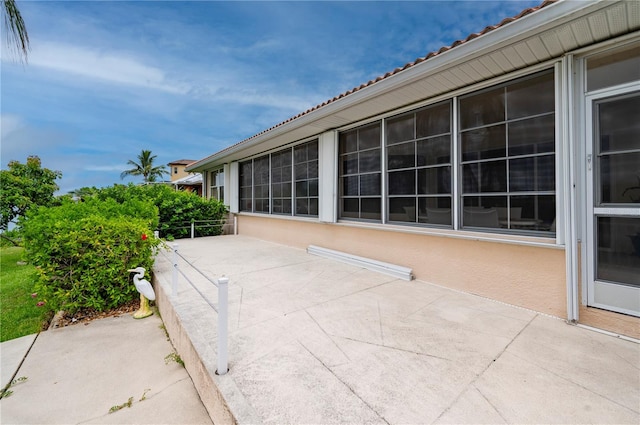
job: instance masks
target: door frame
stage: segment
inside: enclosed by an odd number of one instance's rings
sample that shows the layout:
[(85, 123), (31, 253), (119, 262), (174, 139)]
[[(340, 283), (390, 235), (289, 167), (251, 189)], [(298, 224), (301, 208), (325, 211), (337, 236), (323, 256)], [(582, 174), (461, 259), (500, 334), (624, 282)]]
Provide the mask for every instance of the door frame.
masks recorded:
[(640, 207), (596, 207), (595, 183), (597, 176), (595, 129), (594, 117), (595, 106), (598, 102), (608, 98), (614, 98), (634, 93), (640, 93), (640, 82), (626, 84), (596, 91), (585, 95), (584, 106), (584, 153), (585, 205), (585, 245), (586, 286), (585, 284), (587, 306), (599, 308), (640, 317), (640, 307), (633, 308), (633, 301), (627, 305), (619, 300), (639, 299), (638, 304), (640, 306), (640, 288), (637, 288), (609, 282), (597, 281), (595, 274), (596, 270), (596, 228), (598, 215), (610, 215), (626, 217), (631, 216), (640, 216)]

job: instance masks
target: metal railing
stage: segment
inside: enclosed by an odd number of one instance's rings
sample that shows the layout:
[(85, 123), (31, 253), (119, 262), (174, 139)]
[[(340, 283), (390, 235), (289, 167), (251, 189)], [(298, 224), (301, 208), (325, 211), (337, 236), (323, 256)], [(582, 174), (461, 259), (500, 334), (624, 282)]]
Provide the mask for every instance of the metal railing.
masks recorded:
[[(186, 258), (178, 252), (179, 245), (174, 242), (171, 246), (172, 255), (170, 259), (163, 253), (166, 259), (170, 261), (172, 265), (172, 277), (171, 281), (173, 298), (178, 296), (178, 287), (179, 275), (181, 275), (203, 299), (218, 315), (217, 328), (217, 367), (216, 374), (221, 375), (225, 375), (228, 371), (228, 287), (229, 279), (223, 276), (216, 280), (212, 279), (205, 274)], [(209, 282), (217, 288), (218, 296), (218, 304), (217, 306), (209, 300), (203, 292), (199, 289), (179, 266), (180, 259)]]
[(213, 236), (226, 233), (234, 234), (236, 226), (236, 220), (227, 220), (226, 218), (217, 220), (196, 220), (184, 221), (173, 223), (160, 223), (158, 228), (161, 233), (161, 237), (165, 238), (169, 235), (176, 239), (180, 239), (188, 236), (192, 239), (196, 237), (209, 236)]

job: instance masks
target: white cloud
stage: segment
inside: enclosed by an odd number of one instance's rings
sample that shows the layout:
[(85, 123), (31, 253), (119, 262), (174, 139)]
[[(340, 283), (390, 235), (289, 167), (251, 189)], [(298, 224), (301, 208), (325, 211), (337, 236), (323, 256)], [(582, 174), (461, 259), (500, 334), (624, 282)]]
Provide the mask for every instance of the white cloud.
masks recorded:
[(0, 114), (0, 136), (2, 140), (6, 140), (11, 134), (19, 130), (25, 126), (24, 122), (21, 117), (11, 114)]
[(147, 88), (177, 94), (185, 94), (189, 89), (185, 84), (169, 81), (164, 71), (156, 67), (147, 65), (136, 59), (122, 52), (104, 51), (61, 43), (45, 42), (34, 48), (29, 57), (29, 66), (41, 67), (111, 83)]

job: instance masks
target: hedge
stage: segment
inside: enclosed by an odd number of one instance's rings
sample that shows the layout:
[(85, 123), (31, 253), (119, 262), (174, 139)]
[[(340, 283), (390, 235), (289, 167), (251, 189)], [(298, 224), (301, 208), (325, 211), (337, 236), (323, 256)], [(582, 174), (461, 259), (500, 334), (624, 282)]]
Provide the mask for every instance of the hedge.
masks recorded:
[(138, 295), (127, 270), (138, 266), (145, 267), (150, 274), (153, 264), (154, 252), (161, 242), (153, 237), (153, 230), (158, 226), (158, 210), (151, 202), (131, 199), (120, 203), (113, 199), (103, 200), (92, 198), (83, 203), (68, 201), (57, 207), (41, 208), (30, 211), (21, 223), (24, 243), (27, 259), (38, 269), (38, 280), (35, 286), (38, 297), (51, 310), (62, 310), (72, 313), (83, 308), (91, 308), (100, 311), (112, 309), (132, 300)]

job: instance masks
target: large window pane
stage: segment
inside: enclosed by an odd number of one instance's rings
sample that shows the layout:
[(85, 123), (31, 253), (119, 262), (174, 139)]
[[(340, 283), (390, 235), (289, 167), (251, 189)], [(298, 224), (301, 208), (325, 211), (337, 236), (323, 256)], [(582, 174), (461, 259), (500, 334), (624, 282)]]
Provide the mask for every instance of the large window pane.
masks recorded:
[(347, 218), (359, 218), (360, 212), (359, 198), (344, 198), (341, 204), (342, 208), (341, 209), (341, 216)]
[[(447, 196), (446, 206), (435, 206), (440, 202), (438, 198), (421, 197), (421, 195), (451, 194), (451, 153), (452, 149), (451, 130), (451, 101), (445, 101), (386, 121), (387, 128), (392, 127), (391, 140), (387, 140), (387, 176), (389, 201), (387, 214), (389, 221), (407, 222), (442, 225), (451, 223), (450, 200)], [(449, 209), (442, 220), (426, 220), (426, 202), (433, 204), (430, 208), (438, 208)], [(415, 211), (418, 204), (422, 204), (422, 212)], [(401, 132), (398, 128), (405, 129)], [(414, 122), (416, 130), (414, 134)]]
[(451, 129), (451, 102), (445, 102), (420, 111), (416, 113), (416, 138), (420, 138), (445, 134), (450, 133)]
[(359, 157), (359, 172), (362, 173), (372, 172), (376, 171), (380, 171), (381, 164), (380, 153), (380, 149), (375, 149), (362, 152), (360, 152)]
[(271, 185), (272, 213), (277, 214), (291, 214), (291, 191), (286, 189), (291, 185), (291, 164), (292, 150), (289, 148), (271, 155)]
[(636, 218), (612, 217), (597, 217), (597, 267), (596, 276), (598, 280), (616, 282), (622, 282), (635, 286), (640, 286), (640, 219)]
[(502, 160), (500, 161), (495, 161), (467, 164), (463, 165), (463, 193), (469, 193), (498, 192), (506, 192), (507, 188), (506, 171), (506, 161)]
[(380, 148), (380, 127), (379, 123), (378, 123), (362, 128), (358, 130), (358, 149), (360, 150), (376, 148)]
[(340, 133), (339, 138), (339, 153), (344, 154), (354, 152), (358, 150), (357, 135), (358, 135), (357, 130), (354, 130), (346, 132)]
[(600, 193), (601, 203), (635, 203), (640, 202), (640, 152), (624, 153), (605, 155), (600, 158)]
[(255, 207), (254, 212), (260, 212), (269, 213), (269, 203), (270, 199), (269, 194), (269, 155), (254, 159), (253, 163), (254, 183), (254, 197)]
[(418, 194), (447, 194), (451, 193), (451, 169), (450, 165), (445, 167), (439, 167), (419, 169), (418, 172)]
[(507, 197), (503, 196), (478, 196), (476, 197), (465, 197), (463, 205), (462, 226), (467, 227), (494, 228), (507, 227), (507, 223), (501, 223), (499, 210), (507, 208)]
[(470, 96), (460, 99), (460, 121), (461, 129), (466, 129), (484, 126), (495, 123), (505, 121), (505, 90), (503, 86), (498, 88), (489, 90)]
[(240, 203), (239, 207), (241, 211), (252, 211), (252, 184), (253, 182), (252, 178), (253, 174), (252, 169), (252, 161), (247, 161), (240, 163), (239, 167), (240, 179)]
[(389, 198), (389, 221), (410, 222), (416, 223), (416, 197), (412, 197), (408, 198)]
[(296, 163), (295, 168), (294, 166), (296, 180), (305, 179), (307, 178), (308, 167), (306, 163), (301, 163), (303, 164)]
[(555, 187), (555, 156), (551, 155), (539, 156), (515, 159), (509, 161), (509, 190), (512, 192), (525, 191), (554, 191)]
[(380, 174), (378, 173), (376, 174), (368, 174), (360, 176), (360, 195), (364, 196), (377, 195), (381, 195), (381, 187)]
[(294, 147), (295, 186), (296, 190), (295, 193), (296, 215), (304, 215), (317, 216), (318, 180), (318, 141), (313, 141)]
[(555, 231), (556, 208), (554, 195), (524, 195), (520, 196), (513, 196), (509, 199), (511, 210), (519, 213), (519, 217), (516, 216), (511, 218), (511, 228), (513, 229), (543, 231)]
[(417, 165), (421, 166), (441, 164), (447, 164), (451, 162), (451, 137), (449, 134), (444, 136), (418, 140), (417, 143)]
[(358, 174), (358, 154), (353, 154), (345, 155), (341, 157), (341, 171), (343, 175), (354, 174)]
[(519, 82), (507, 86), (507, 114), (509, 120), (514, 119), (542, 114), (554, 111), (554, 87), (553, 74), (548, 73), (532, 78), (526, 78)]
[(587, 90), (591, 91), (603, 88), (630, 82), (640, 80), (640, 43), (636, 43), (614, 50), (610, 50), (587, 59)]
[(414, 139), (414, 115), (413, 114), (387, 120), (386, 126), (387, 132), (387, 144), (391, 144)]
[(370, 219), (381, 220), (381, 211), (380, 198), (379, 197), (375, 198), (361, 198), (361, 218), (366, 219)]
[(451, 197), (422, 197), (418, 199), (418, 222), (433, 225), (444, 225), (451, 226), (452, 220)]
[[(380, 219), (381, 189), (381, 136), (380, 132), (381, 124), (377, 122), (360, 128), (341, 133), (339, 137), (339, 168), (340, 206), (339, 217), (344, 218)], [(313, 190), (317, 190), (317, 186), (310, 185), (308, 190), (311, 194)], [(372, 203), (378, 205), (376, 210), (372, 209)], [(365, 197), (371, 197), (365, 203)]]
[(388, 147), (387, 152), (388, 170), (415, 167), (415, 142), (408, 142), (410, 143), (405, 143)]
[(608, 101), (598, 105), (599, 118), (600, 148), (601, 153), (608, 152), (640, 149), (640, 96), (636, 95), (635, 96), (613, 101)]
[(359, 196), (359, 176), (349, 176), (342, 179), (343, 183), (342, 188), (342, 196)]
[(416, 170), (409, 170), (407, 171), (402, 171), (390, 172), (388, 175), (388, 189), (389, 195), (401, 195), (416, 194), (415, 184), (416, 174)]
[(498, 158), (506, 156), (506, 142), (505, 125), (497, 125), (478, 129), (462, 133), (462, 160), (467, 161), (494, 158)]
[[(550, 70), (504, 84), (494, 89), (465, 97), (460, 100), (461, 131), (460, 138), (462, 164), (461, 168), (463, 213), (461, 219), (463, 227), (496, 228), (515, 230), (522, 233), (555, 231), (555, 102), (554, 73)], [(498, 104), (494, 98), (503, 89), (507, 99), (502, 112), (504, 124), (479, 126), (472, 120), (479, 103), (490, 102), (489, 110), (494, 110)], [(469, 126), (470, 130), (465, 130), (465, 126)], [(493, 93), (493, 97), (486, 94)]]
[(555, 115), (552, 114), (543, 116), (527, 119), (508, 124), (509, 155), (512, 156), (551, 152), (555, 151)]

